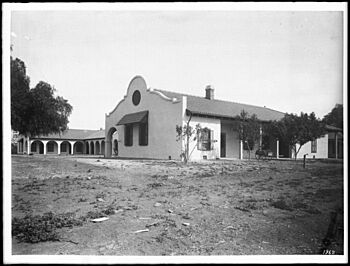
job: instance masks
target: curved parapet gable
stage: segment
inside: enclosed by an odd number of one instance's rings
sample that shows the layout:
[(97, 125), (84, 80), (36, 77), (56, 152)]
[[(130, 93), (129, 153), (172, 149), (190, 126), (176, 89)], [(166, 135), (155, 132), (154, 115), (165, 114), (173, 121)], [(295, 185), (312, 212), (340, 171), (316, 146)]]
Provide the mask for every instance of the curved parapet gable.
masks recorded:
[(147, 88), (145, 80), (142, 76), (138, 75), (134, 77), (130, 82), (127, 89), (127, 93), (123, 98), (116, 106), (112, 111), (105, 115), (107, 116), (107, 117), (111, 115), (118, 107), (127, 97), (128, 94), (129, 96), (129, 92), (131, 89), (136, 87), (137, 88), (147, 90)]
[(107, 114), (106, 112), (106, 117), (110, 116), (118, 107), (124, 100), (125, 102), (125, 100), (127, 96), (128, 95), (124, 95), (123, 99), (119, 101), (119, 102), (113, 110)]
[(158, 95), (159, 96), (164, 100), (169, 101), (173, 103), (177, 103), (181, 102), (181, 100), (177, 98), (173, 97), (169, 97), (164, 94), (164, 93), (157, 90), (153, 88), (147, 88), (147, 86), (145, 80), (142, 76), (138, 75), (131, 80), (127, 89), (127, 93), (126, 94), (123, 98), (116, 106), (112, 111), (107, 114), (106, 112), (106, 117), (109, 117), (112, 113), (116, 112), (115, 111), (121, 103), (125, 101), (128, 96), (128, 95), (132, 95), (133, 91), (138, 90), (142, 92), (142, 91)]
[(174, 97), (175, 98), (171, 98), (165, 95), (161, 92), (156, 90), (157, 89), (149, 88), (146, 90), (151, 93), (157, 94), (158, 95), (165, 100), (170, 101), (174, 103), (176, 103), (180, 102), (180, 100)]

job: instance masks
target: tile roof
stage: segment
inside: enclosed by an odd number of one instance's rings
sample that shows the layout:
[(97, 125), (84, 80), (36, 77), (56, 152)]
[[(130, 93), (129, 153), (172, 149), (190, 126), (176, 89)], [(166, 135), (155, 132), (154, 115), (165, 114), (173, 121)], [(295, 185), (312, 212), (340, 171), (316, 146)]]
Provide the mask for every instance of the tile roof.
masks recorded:
[(60, 134), (50, 134), (45, 136), (45, 135), (38, 136), (32, 138), (49, 139), (53, 139), (72, 140), (79, 140), (94, 139), (98, 139), (105, 138), (105, 131), (103, 130), (93, 130), (73, 129), (67, 129), (67, 130)]
[(326, 125), (325, 127), (327, 131), (336, 132), (343, 132), (343, 129), (330, 125)]
[(243, 109), (251, 115), (256, 114), (258, 118), (263, 121), (278, 120), (284, 117), (285, 113), (268, 108), (245, 104), (239, 103), (220, 100), (210, 100), (203, 97), (196, 96), (162, 90), (156, 89), (172, 99), (174, 97), (180, 99), (184, 96), (187, 96), (187, 109), (194, 113), (203, 115), (220, 117), (227, 118), (233, 118), (239, 115)]

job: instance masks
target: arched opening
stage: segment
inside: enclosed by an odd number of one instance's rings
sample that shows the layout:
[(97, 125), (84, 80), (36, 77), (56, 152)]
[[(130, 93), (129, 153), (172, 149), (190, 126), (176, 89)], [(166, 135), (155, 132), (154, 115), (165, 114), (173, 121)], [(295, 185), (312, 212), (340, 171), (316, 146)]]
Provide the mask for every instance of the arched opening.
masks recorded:
[(44, 154), (44, 145), (41, 141), (37, 140), (36, 140), (32, 142), (31, 147), (31, 153), (42, 154)]
[(83, 144), (82, 142), (76, 142), (73, 147), (73, 150), (74, 154), (83, 154), (83, 147), (84, 149)]
[(100, 153), (100, 145), (99, 141), (96, 141), (95, 144), (95, 152), (98, 156)]
[(94, 149), (94, 143), (92, 140), (90, 143), (90, 154), (95, 154)]
[(113, 141), (113, 155), (118, 156), (119, 150), (118, 141), (119, 140), (115, 139)]
[(112, 157), (113, 151), (113, 138), (117, 139), (115, 135), (115, 134), (117, 131), (115, 127), (109, 128), (106, 140), (106, 157)]
[(104, 155), (105, 155), (105, 142), (103, 139), (101, 142), (101, 154)]
[(85, 144), (85, 154), (89, 154), (89, 144), (87, 141)]
[(64, 154), (70, 154), (71, 152), (71, 144), (67, 141), (63, 141), (60, 145), (60, 152)]
[(46, 145), (47, 154), (57, 154), (58, 152), (58, 144), (54, 141), (49, 141)]

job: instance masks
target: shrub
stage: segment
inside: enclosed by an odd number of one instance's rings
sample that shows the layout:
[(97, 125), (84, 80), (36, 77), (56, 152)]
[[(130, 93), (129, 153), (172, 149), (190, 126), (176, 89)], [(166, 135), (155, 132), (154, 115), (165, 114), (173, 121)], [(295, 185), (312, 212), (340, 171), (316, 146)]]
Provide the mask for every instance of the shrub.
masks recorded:
[(63, 227), (71, 227), (75, 225), (82, 226), (82, 221), (75, 218), (75, 214), (73, 213), (56, 214), (49, 212), (42, 215), (37, 215), (33, 216), (31, 215), (27, 215), (23, 218), (16, 218), (16, 217), (12, 219), (12, 235), (17, 238), (20, 242), (24, 242), (33, 243), (49, 241), (60, 241), (59, 235), (56, 230)]
[(270, 205), (274, 207), (279, 209), (291, 211), (294, 210), (284, 201), (286, 200), (280, 199), (282, 200), (278, 200), (271, 203)]

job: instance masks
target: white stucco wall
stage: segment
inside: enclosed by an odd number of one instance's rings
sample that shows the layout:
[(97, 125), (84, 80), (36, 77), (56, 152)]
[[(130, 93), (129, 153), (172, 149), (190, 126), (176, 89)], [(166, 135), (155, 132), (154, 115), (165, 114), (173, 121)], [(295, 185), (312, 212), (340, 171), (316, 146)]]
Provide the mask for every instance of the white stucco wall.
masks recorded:
[(222, 123), (221, 126), (221, 131), (222, 133), (226, 133), (226, 157), (224, 158), (234, 158), (239, 159), (240, 149), (240, 145), (239, 134), (237, 130), (237, 126), (233, 123)]
[[(190, 160), (194, 161), (199, 160), (203, 160), (204, 156), (206, 156), (208, 160), (209, 159), (213, 159), (220, 158), (220, 150), (221, 124), (219, 119), (215, 119), (198, 117), (192, 117), (190, 124), (191, 127), (195, 128), (197, 124), (200, 124), (202, 128), (208, 127), (206, 128), (208, 128), (214, 132), (213, 140), (215, 141), (214, 144), (214, 149), (209, 151), (202, 151), (197, 149), (197, 141), (192, 141), (189, 146), (190, 153), (192, 152), (191, 157), (190, 155)], [(188, 117), (187, 118), (186, 116), (184, 121), (187, 121)]]
[(303, 145), (300, 150), (297, 156), (297, 158), (303, 158), (304, 156), (304, 154), (309, 154), (305, 157), (308, 158), (328, 158), (328, 134), (323, 137), (318, 139), (317, 140), (317, 151), (316, 153), (312, 153), (311, 150), (311, 142), (309, 142)]
[[(163, 94), (147, 89), (145, 81), (141, 76), (136, 76), (130, 83), (125, 97), (106, 118), (105, 130), (106, 134), (106, 152), (107, 150), (107, 138), (109, 130), (113, 127), (117, 128), (119, 141), (118, 147), (120, 157), (140, 158), (145, 158), (168, 159), (170, 155), (172, 159), (180, 159), (181, 149), (181, 142), (176, 142), (176, 125), (182, 125), (182, 99), (176, 99), (179, 101), (174, 101)], [(124, 145), (124, 125), (116, 126), (116, 125), (124, 115), (149, 110), (148, 119), (148, 146), (140, 146), (139, 143), (138, 125), (134, 125), (133, 130), (133, 145), (129, 147)], [(135, 90), (139, 90), (141, 94), (141, 102), (136, 106), (132, 103), (132, 96)]]

